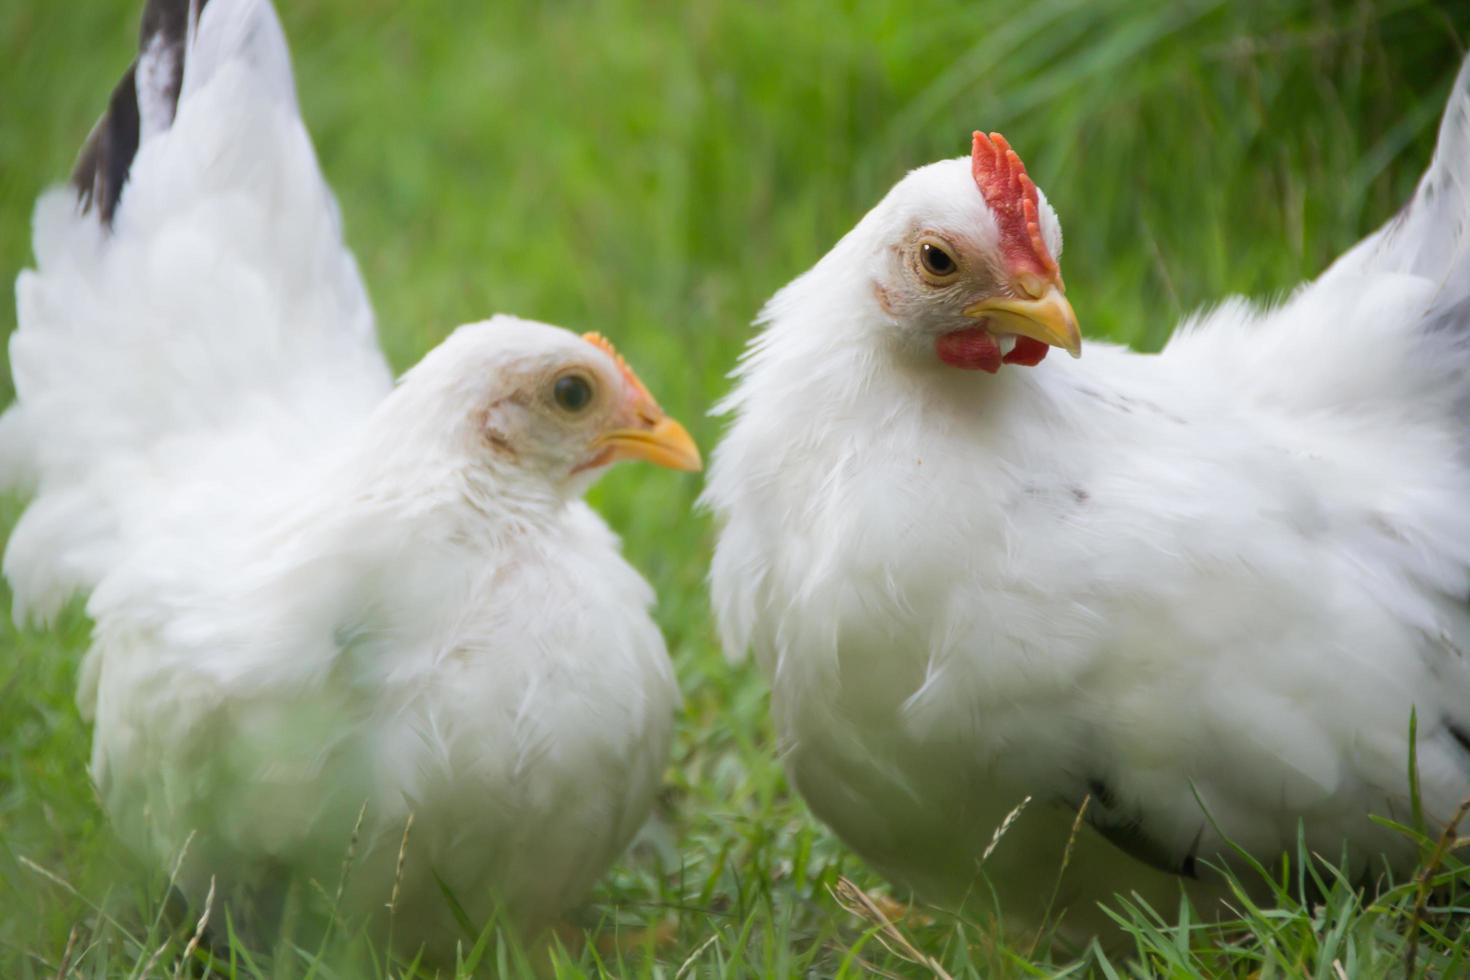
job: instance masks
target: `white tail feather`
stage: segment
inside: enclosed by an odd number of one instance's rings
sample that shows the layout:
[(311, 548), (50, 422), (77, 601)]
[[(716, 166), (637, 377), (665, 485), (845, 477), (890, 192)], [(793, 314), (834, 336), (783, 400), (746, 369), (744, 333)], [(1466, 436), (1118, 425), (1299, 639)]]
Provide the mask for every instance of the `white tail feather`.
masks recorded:
[[(1231, 301), (1179, 328), (1164, 355), (1185, 369), (1189, 360), (1210, 375), (1234, 378), (1242, 398), (1255, 394), (1304, 411), (1357, 411), (1371, 405), (1373, 417), (1407, 426), (1470, 414), (1470, 386), (1465, 383), (1470, 362), (1470, 62), (1467, 58), (1453, 84), (1440, 127), (1437, 149), (1412, 199), (1396, 217), (1348, 251), (1315, 281), (1300, 288), (1279, 307), (1262, 312), (1240, 301)], [(1310, 370), (1282, 371), (1282, 365), (1310, 365)]]
[(1321, 278), (1337, 282), (1377, 273), (1406, 273), (1429, 279), (1440, 285), (1431, 312), (1456, 306), (1470, 294), (1470, 58), (1465, 59), (1452, 86), (1442, 118), (1435, 153), (1409, 204), (1394, 218), (1343, 256)]
[(343, 245), (336, 208), (298, 114), (285, 39), (266, 0), (211, 0), (188, 39), (181, 93), (172, 125), (144, 133), (107, 231), (95, 214), (80, 212), (71, 188), (43, 195), (34, 215), (35, 269), (23, 272), (17, 284), (18, 329), (10, 344), (18, 402), (0, 426), (0, 463), (37, 483), (38, 495), (12, 534), (4, 569), (14, 588), (16, 618), (49, 618), (74, 591), (91, 589), (115, 560), (124, 536), (167, 502), (170, 484), (202, 478), (237, 488), (332, 440), (380, 399), (391, 381), (375, 340), (372, 313), (354, 261)]

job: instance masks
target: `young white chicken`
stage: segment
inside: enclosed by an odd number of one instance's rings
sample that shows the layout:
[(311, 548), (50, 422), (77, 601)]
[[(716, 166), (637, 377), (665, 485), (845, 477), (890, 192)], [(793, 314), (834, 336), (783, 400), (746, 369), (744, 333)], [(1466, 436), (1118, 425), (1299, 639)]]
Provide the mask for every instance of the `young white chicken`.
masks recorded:
[[(1048, 344), (1081, 353), (1075, 318), (1062, 290), (1060, 224), (999, 136), (976, 134), (972, 156), (912, 171), (815, 267), (778, 293), (765, 310), (723, 408), (734, 420), (716, 454), (705, 498), (721, 526), (712, 572), (713, 600), (729, 655), (753, 651), (772, 684), (772, 708), (792, 780), (816, 815), (895, 881), (939, 902), (999, 910), (1011, 926), (1033, 926), (1048, 906), (1076, 814), (1085, 805), (1085, 829), (1057, 894), (1073, 936), (1087, 936), (1107, 921), (1094, 903), (1135, 891), (1166, 913), (1175, 907), (1180, 880), (1200, 898), (1214, 893), (1219, 879), (1206, 864), (1232, 859), (1227, 839), (1264, 860), (1296, 849), (1299, 823), (1311, 851), (1336, 859), (1348, 847), (1352, 874), (1405, 873), (1415, 859), (1415, 846), (1372, 816), (1412, 823), (1410, 718), (1417, 718), (1418, 783), (1428, 832), (1436, 833), (1470, 791), (1470, 454), (1464, 440), (1470, 382), (1470, 68), (1461, 69), (1440, 132), (1439, 150), (1408, 208), (1316, 280), (1269, 309), (1234, 300), (1184, 323), (1157, 357), (1090, 343), (1080, 360), (1045, 356)], [(1029, 800), (982, 867), (980, 858), (1007, 815)]]
[(153, 1), (144, 16), (141, 53), (82, 155), (77, 185), (44, 195), (35, 213), (36, 267), (18, 280), (19, 329), (10, 342), (18, 400), (0, 424), (3, 475), (36, 491), (5, 549), (17, 616), (46, 620), (75, 592), (89, 592), (94, 641), (84, 666), (78, 702), (95, 720), (92, 772), (105, 807), (122, 836), (170, 867), (182, 856), (179, 887), (200, 908), (213, 885), (237, 927), (267, 928), (292, 874), (335, 892), (350, 847), (343, 911), (388, 916), (396, 943), (447, 955), (464, 936), (446, 890), (478, 926), (494, 917), (533, 930), (580, 900), (645, 820), (665, 764), (677, 694), (664, 643), (649, 614), (653, 591), (620, 555), (617, 539), (579, 497), (610, 463), (627, 458), (698, 470), (698, 451), (604, 339), (504, 316), (460, 328), (393, 386), (374, 337), (372, 312), (297, 109), (284, 35), (267, 0)]

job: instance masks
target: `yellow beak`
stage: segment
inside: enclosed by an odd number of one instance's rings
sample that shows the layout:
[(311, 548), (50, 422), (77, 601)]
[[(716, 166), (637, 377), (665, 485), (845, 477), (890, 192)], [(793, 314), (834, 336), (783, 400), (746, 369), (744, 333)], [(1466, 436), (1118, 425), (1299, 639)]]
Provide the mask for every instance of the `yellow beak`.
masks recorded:
[(1023, 283), (1022, 288), (1030, 298), (991, 297), (980, 301), (962, 310), (966, 316), (992, 320), (992, 332), (1005, 333), (1028, 337), (1051, 346), (1063, 348), (1075, 358), (1081, 356), (1081, 339), (1076, 316), (1069, 302), (1056, 284)]
[(598, 440), (598, 444), (611, 450), (610, 462), (622, 459), (635, 459), (676, 470), (696, 472), (702, 469), (702, 460), (694, 440), (679, 422), (655, 410), (646, 414), (640, 413), (647, 425), (613, 430), (604, 433)]

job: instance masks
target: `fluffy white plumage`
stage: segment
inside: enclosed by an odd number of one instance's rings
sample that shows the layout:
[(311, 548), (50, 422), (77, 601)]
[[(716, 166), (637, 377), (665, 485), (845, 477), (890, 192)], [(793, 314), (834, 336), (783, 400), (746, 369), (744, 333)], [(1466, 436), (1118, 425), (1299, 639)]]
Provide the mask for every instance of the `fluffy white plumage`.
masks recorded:
[[(533, 929), (579, 901), (646, 818), (666, 757), (677, 694), (663, 641), (647, 611), (655, 597), (579, 494), (611, 458), (599, 434), (630, 412), (673, 428), (610, 348), (552, 327), (504, 317), (460, 328), (393, 387), (374, 335), (372, 312), (295, 103), (285, 38), (267, 0), (215, 0), (191, 5), (183, 48), (147, 44), (137, 70), (142, 139), (109, 229), (63, 188), (43, 196), (35, 215), (36, 268), (18, 281), (19, 327), (11, 346), (18, 399), (0, 428), (7, 477), (36, 491), (5, 552), (18, 617), (46, 619), (74, 592), (88, 592), (95, 629), (78, 700), (95, 722), (92, 770), (105, 806), (123, 836), (170, 866), (189, 843), (179, 886), (197, 903), (215, 878), (223, 894), (242, 898), (235, 917), (268, 916), (288, 872), (335, 886), (360, 812), (364, 814), (344, 903), (349, 912), (384, 915), (409, 815), (412, 819), (392, 935), (404, 945), (445, 953), (462, 937), (439, 882), (480, 922), (496, 912)], [(542, 396), (572, 369), (596, 392), (583, 422), (557, 411)], [(176, 119), (168, 102), (168, 58), (183, 59)]]
[[(989, 879), (1009, 924), (1031, 925), (1047, 906), (1076, 810), (1088, 796), (1087, 823), (1056, 903), (1078, 937), (1106, 925), (1095, 902), (1135, 891), (1164, 911), (1174, 906), (1180, 875), (1199, 898), (1214, 890), (1206, 861), (1231, 860), (1222, 834), (1263, 859), (1295, 850), (1299, 820), (1309, 849), (1334, 859), (1346, 844), (1358, 873), (1411, 867), (1415, 848), (1369, 814), (1410, 822), (1410, 717), (1417, 714), (1419, 784), (1431, 833), (1470, 795), (1470, 462), (1465, 435), (1470, 326), (1470, 66), (1453, 87), (1434, 160), (1405, 212), (1275, 308), (1234, 300), (1185, 323), (1157, 357), (1091, 342), (1080, 360), (1057, 358), (988, 375), (957, 370), (935, 357), (937, 335), (976, 322), (920, 280), (912, 245), (930, 232), (951, 245), (966, 280), (996, 290), (998, 225), (963, 159), (913, 171), (820, 262), (770, 301), (722, 409), (734, 419), (715, 456), (705, 499), (722, 525), (712, 572), (713, 601), (728, 654), (753, 651), (772, 683), (772, 707), (793, 781), (815, 813), (880, 870), (937, 902), (990, 902)], [(1004, 816), (1031, 799), (982, 869), (978, 860)], [(1060, 254), (1061, 230), (1041, 198), (1040, 231), (1053, 254)]]

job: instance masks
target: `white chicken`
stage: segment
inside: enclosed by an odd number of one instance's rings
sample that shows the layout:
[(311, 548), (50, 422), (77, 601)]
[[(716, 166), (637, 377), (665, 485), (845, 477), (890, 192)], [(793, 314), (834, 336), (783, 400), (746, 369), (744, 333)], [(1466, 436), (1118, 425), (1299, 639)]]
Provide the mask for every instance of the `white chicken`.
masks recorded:
[[(1296, 851), (1299, 825), (1307, 848), (1364, 875), (1413, 867), (1415, 844), (1371, 816), (1412, 823), (1410, 719), (1417, 719), (1417, 779), (1427, 832), (1436, 833), (1470, 791), (1470, 468), (1465, 431), (1470, 379), (1470, 66), (1454, 84), (1433, 162), (1404, 212), (1274, 308), (1233, 300), (1185, 322), (1159, 356), (1091, 342), (1081, 359), (1044, 357), (1050, 345), (1081, 351), (1057, 264), (1063, 240), (1056, 216), (1003, 139), (976, 134), (972, 156), (912, 171), (817, 264), (769, 301), (722, 410), (734, 418), (715, 456), (705, 498), (721, 526), (712, 572), (713, 603), (729, 655), (753, 651), (772, 685), (772, 709), (792, 781), (814, 812), (878, 870), (936, 903), (961, 903), (1029, 930), (1054, 902), (1065, 931), (1082, 939), (1107, 922), (1096, 903), (1133, 892), (1168, 913), (1181, 885), (1207, 899), (1234, 844), (1263, 859)], [(1083, 803), (1087, 829), (1060, 881), (1063, 851)]]
[(395, 942), (447, 956), (464, 935), (446, 891), (472, 921), (538, 928), (581, 899), (645, 820), (666, 761), (677, 694), (664, 643), (648, 612), (654, 594), (580, 495), (612, 461), (633, 457), (688, 471), (700, 467), (696, 448), (604, 339), (503, 316), (460, 328), (393, 386), (375, 339), (372, 312), (297, 109), (286, 41), (268, 0), (153, 0), (144, 14), (141, 53), (84, 150), (76, 184), (44, 195), (35, 213), (36, 268), (18, 280), (19, 329), (10, 342), (18, 398), (0, 424), (4, 476), (35, 491), (4, 553), (17, 617), (46, 620), (75, 592), (89, 593), (94, 639), (83, 669), (78, 702), (96, 720), (91, 774), (121, 836), (179, 873), (179, 887), (199, 908), (214, 887), (239, 928), (269, 929), (288, 879), (315, 879), (331, 894), (352, 851), (341, 910), (389, 917)]

